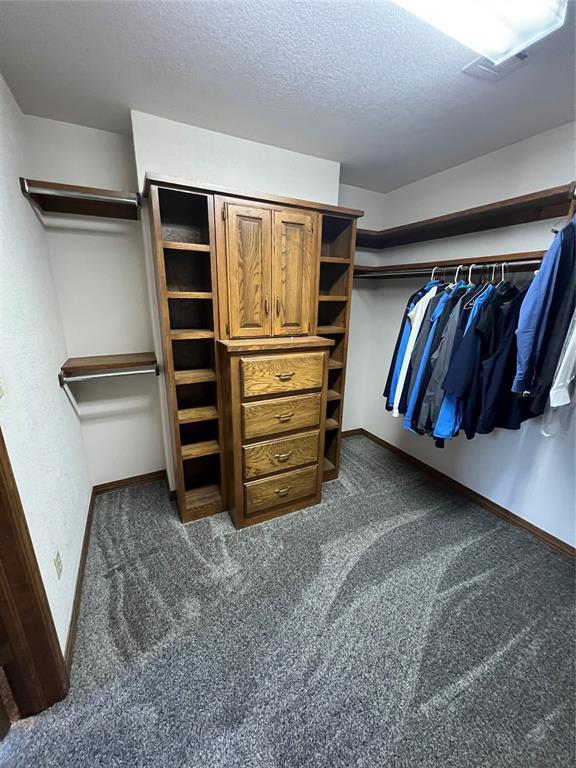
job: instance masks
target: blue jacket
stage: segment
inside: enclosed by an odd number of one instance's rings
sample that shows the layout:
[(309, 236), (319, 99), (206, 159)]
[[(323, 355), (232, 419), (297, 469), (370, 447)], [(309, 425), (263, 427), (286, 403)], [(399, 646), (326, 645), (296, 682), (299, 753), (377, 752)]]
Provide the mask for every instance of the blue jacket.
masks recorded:
[(418, 397), (422, 379), (428, 360), (437, 324), (441, 314), (445, 305), (450, 299), (464, 284), (461, 280), (459, 283), (450, 290), (447, 290), (441, 297), (430, 319), (431, 324), (429, 329), (425, 347), (421, 357), (417, 374), (414, 384), (411, 391), (407, 409), (404, 420), (404, 428), (411, 430), (411, 423)]
[[(444, 397), (433, 433), (434, 438), (449, 439), (458, 434), (462, 421), (463, 408), (461, 399), (451, 391), (447, 391)], [(493, 286), (488, 285), (486, 289), (478, 296), (467, 319), (464, 335), (471, 330), (472, 324), (482, 305), (490, 296), (494, 290)], [(446, 390), (446, 384), (453, 372), (449, 366), (442, 388)], [(453, 355), (451, 362), (451, 366), (456, 356), (457, 355)]]
[(557, 234), (552, 244), (545, 255), (539, 271), (532, 281), (521, 307), (516, 335), (517, 339), (517, 355), (516, 374), (512, 386), (512, 391), (518, 393), (530, 393), (533, 384), (536, 364), (542, 345), (543, 334), (546, 327), (560, 259), (565, 238), (565, 231), (570, 227), (576, 228), (576, 216), (566, 228)]

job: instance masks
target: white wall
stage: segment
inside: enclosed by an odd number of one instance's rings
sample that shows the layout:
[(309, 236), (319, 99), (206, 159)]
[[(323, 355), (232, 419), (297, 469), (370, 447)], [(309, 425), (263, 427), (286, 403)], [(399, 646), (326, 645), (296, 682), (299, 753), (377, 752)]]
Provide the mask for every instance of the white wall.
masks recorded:
[[(73, 216), (45, 216), (48, 248), (61, 312), (68, 356), (77, 356), (151, 351), (154, 347), (141, 223)], [(91, 480), (94, 485), (162, 469), (166, 466), (161, 429), (159, 383), (156, 377), (147, 375), (89, 382), (72, 386), (79, 404), (80, 421)], [(37, 117), (23, 116), (27, 176), (37, 179), (120, 190), (136, 191), (136, 170), (132, 143), (130, 137)]]
[[(18, 178), (26, 172), (22, 141), (24, 126), (23, 116), (4, 82), (0, 76), (0, 385), (3, 391), (0, 401), (0, 421), (59, 639), (64, 650), (69, 625), (91, 488), (87, 470), (80, 426), (57, 382), (58, 370), (67, 353), (48, 251), (46, 234), (30, 204), (20, 192)], [(59, 581), (52, 561), (58, 549), (63, 563), (62, 577)]]
[(310, 156), (173, 121), (132, 110), (132, 123), (139, 184), (142, 189), (145, 172), (169, 175), (189, 179), (199, 184), (226, 186), (248, 191), (293, 197), (337, 205), (340, 163)]
[[(519, 432), (501, 430), (469, 441), (462, 435), (449, 443), (445, 449), (436, 449), (429, 438), (419, 437), (403, 429), (400, 419), (395, 419), (384, 408), (382, 393), (405, 302), (421, 280), (398, 279), (385, 281), (356, 281), (352, 306), (352, 345), (357, 338), (361, 344), (351, 353), (356, 370), (348, 377), (343, 426), (349, 429), (361, 426), (475, 490), (518, 515), (567, 542), (575, 544), (575, 496), (574, 477), (576, 436), (573, 432), (564, 438), (550, 439), (541, 436), (539, 418), (524, 424)], [(576, 177), (574, 147), (574, 124), (567, 124), (384, 195), (356, 193), (353, 187), (341, 187), (341, 204), (360, 207), (370, 202), (370, 228), (392, 226), (570, 182)], [(547, 221), (381, 251), (378, 263), (397, 263), (451, 258), (455, 259), (545, 249), (553, 239), (550, 229), (553, 222)], [(371, 255), (358, 250), (357, 263), (375, 263)], [(382, 213), (378, 224), (378, 203)]]

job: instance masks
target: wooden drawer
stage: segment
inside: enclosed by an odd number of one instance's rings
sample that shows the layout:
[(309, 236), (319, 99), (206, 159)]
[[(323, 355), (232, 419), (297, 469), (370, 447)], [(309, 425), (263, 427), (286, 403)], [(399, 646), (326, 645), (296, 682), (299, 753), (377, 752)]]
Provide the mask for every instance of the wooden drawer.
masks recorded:
[(287, 504), (292, 501), (314, 495), (316, 490), (318, 466), (315, 466), (290, 472), (265, 479), (255, 481), (245, 484), (246, 506), (246, 514), (251, 515), (282, 504)]
[(243, 358), (241, 360), (242, 382), (242, 393), (244, 397), (253, 397), (259, 395), (281, 393), (307, 389), (322, 388), (323, 379), (324, 353), (309, 353)]
[(283, 398), (253, 403), (242, 404), (242, 421), (244, 438), (248, 439), (301, 429), (318, 426), (320, 422), (320, 416), (321, 394), (310, 394)]
[(298, 467), (318, 462), (319, 432), (305, 434), (257, 444), (243, 448), (245, 479), (251, 479), (264, 476), (280, 470)]

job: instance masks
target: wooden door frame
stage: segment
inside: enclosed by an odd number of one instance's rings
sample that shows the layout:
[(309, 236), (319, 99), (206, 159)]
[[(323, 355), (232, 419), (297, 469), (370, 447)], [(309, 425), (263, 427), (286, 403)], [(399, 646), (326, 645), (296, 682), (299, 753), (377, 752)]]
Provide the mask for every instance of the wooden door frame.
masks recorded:
[(62, 650), (58, 639), (15, 479), (2, 433), (0, 429), (0, 663), (4, 670), (14, 698), (22, 717), (38, 713), (65, 697), (69, 688), (69, 678)]

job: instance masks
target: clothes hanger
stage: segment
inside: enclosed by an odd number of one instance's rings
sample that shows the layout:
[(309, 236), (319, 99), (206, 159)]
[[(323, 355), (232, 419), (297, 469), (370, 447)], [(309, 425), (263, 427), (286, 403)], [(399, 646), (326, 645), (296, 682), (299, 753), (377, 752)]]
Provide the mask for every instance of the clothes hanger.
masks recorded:
[(433, 268), (430, 280), (432, 283), (434, 280), (434, 276), (437, 269), (438, 271), (439, 267), (438, 266), (434, 266), (434, 268)]
[[(478, 298), (488, 289), (492, 282), (487, 281), (482, 283), (482, 275), (481, 278), (481, 283), (477, 286), (478, 290), (474, 291), (464, 306), (464, 309), (468, 309), (472, 307)], [(482, 264), (481, 267), (482, 273), (485, 268), (489, 272), (490, 264)]]
[(468, 284), (471, 284), (471, 278), (472, 270), (477, 266), (474, 263), (470, 265), (468, 271)]

